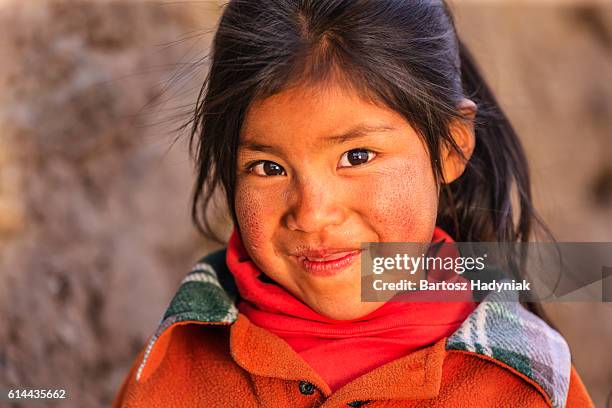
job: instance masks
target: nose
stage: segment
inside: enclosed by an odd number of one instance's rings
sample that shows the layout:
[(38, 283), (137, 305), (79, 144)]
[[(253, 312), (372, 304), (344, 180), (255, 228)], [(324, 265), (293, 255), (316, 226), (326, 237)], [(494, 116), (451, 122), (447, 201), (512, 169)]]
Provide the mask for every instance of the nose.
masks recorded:
[(346, 216), (346, 212), (342, 205), (341, 192), (329, 183), (325, 183), (320, 180), (308, 180), (306, 181), (298, 181), (292, 191), (288, 191), (290, 204), (286, 217), (286, 223), (288, 228), (293, 231), (311, 232), (320, 232), (331, 226), (340, 225), (344, 222)]

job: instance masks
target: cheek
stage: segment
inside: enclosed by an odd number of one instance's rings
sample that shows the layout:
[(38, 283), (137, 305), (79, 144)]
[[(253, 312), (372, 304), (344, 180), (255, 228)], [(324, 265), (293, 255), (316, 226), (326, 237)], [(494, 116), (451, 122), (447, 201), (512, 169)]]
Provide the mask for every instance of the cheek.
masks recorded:
[(434, 178), (428, 160), (410, 161), (402, 160), (395, 163), (389, 163), (377, 178), (376, 182), (371, 185), (370, 193), (372, 198), (363, 212), (370, 215), (369, 220), (371, 226), (378, 234), (380, 240), (384, 242), (395, 241), (402, 242), (429, 240), (431, 232), (435, 225), (437, 210), (437, 194)]
[(266, 210), (266, 204), (262, 199), (261, 194), (257, 194), (255, 190), (246, 186), (238, 181), (236, 188), (235, 207), (237, 220), (240, 228), (241, 236), (247, 248), (259, 248), (263, 242), (266, 242), (269, 229), (266, 225), (266, 219), (262, 216)]

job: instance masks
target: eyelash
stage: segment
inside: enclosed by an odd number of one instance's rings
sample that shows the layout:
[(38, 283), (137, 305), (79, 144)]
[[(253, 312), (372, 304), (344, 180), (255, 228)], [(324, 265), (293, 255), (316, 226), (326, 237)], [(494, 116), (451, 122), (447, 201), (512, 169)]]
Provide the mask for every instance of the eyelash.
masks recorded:
[[(248, 172), (253, 173), (261, 177), (267, 177), (280, 176), (278, 175), (273, 175), (259, 174), (255, 173), (255, 168), (260, 165), (265, 165), (263, 164), (269, 163), (273, 164), (277, 166), (281, 169), (284, 174), (279, 175), (286, 175), (286, 172), (282, 166), (274, 162), (267, 160), (260, 160), (258, 161), (247, 164), (246, 169)], [(357, 167), (368, 163), (376, 157), (377, 153), (372, 150), (365, 148), (357, 148), (346, 151), (341, 155), (340, 162), (344, 156), (353, 151), (364, 151), (368, 153), (368, 161), (354, 165), (344, 166), (339, 166), (339, 168)]]

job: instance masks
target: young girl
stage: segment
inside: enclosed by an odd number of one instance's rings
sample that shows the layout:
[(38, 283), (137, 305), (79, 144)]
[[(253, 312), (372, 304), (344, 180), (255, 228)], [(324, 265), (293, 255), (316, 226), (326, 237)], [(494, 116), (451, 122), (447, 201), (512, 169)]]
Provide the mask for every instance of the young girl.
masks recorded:
[(114, 407), (589, 407), (593, 405), (571, 362), (569, 348), (560, 335), (518, 302), (473, 301), (437, 302), (361, 302), (361, 242), (528, 241), (536, 218), (531, 203), (528, 170), (519, 140), (457, 35), (448, 6), (441, 0), (234, 0), (227, 3), (214, 40), (211, 67), (197, 106), (191, 142), (196, 141), (198, 172), (193, 217), (200, 230), (210, 234), (208, 219), (200, 220), (218, 187), (224, 191), (235, 227), (226, 249), (203, 257), (185, 278), (150, 343), (138, 356), (115, 401)]

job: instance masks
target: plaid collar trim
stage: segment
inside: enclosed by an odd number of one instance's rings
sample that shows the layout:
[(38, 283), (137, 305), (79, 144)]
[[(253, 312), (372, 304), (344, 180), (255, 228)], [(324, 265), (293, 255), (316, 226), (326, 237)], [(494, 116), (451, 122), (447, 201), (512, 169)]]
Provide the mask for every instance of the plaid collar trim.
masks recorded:
[[(525, 309), (517, 300), (517, 293), (497, 293), (493, 292), (482, 301), (454, 334), (447, 338), (446, 350), (461, 350), (492, 358), (512, 368), (537, 383), (545, 392), (554, 408), (564, 408), (566, 404), (571, 366), (570, 350), (562, 336), (533, 314)], [(237, 319), (238, 311), (235, 304), (239, 293), (225, 262), (225, 250), (222, 249), (200, 259), (183, 280), (162, 319), (155, 333), (150, 340), (136, 375), (138, 382), (158, 338), (169, 328), (178, 322), (210, 323), (231, 325)]]
[(571, 359), (569, 347), (563, 337), (535, 315), (524, 308), (518, 301), (517, 292), (491, 292), (468, 317), (456, 332), (447, 339), (446, 349), (466, 351), (489, 357), (506, 364), (535, 382), (543, 389), (550, 400), (552, 407), (565, 408), (569, 386), (569, 380), (571, 369)]
[(160, 336), (169, 328), (177, 323), (190, 321), (200, 323), (231, 324), (237, 319), (238, 311), (235, 304), (237, 296), (237, 290), (225, 263), (225, 250), (219, 250), (200, 259), (182, 281), (178, 290), (171, 301), (156, 331), (149, 341), (142, 360), (136, 374), (136, 380), (140, 381), (145, 367), (156, 343)]

